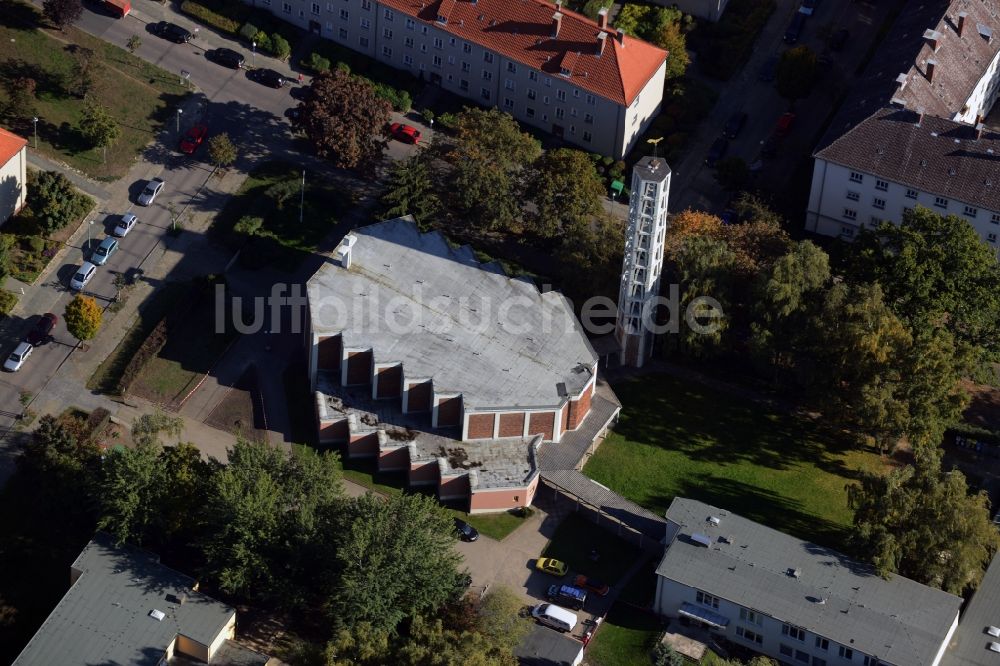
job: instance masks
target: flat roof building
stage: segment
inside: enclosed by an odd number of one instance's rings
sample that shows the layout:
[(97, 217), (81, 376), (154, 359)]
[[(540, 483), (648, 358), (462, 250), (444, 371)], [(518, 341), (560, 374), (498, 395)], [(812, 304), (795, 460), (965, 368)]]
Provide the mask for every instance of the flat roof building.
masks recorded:
[[(136, 548), (115, 545), (109, 534), (97, 533), (71, 565), (69, 589), (14, 662), (15, 666), (70, 666), (76, 664), (158, 665), (187, 659), (212, 664), (239, 662), (248, 666), (267, 663), (266, 657), (229, 643), (235, 632), (236, 610), (199, 592), (195, 580), (162, 565), (156, 555)], [(240, 653), (240, 659), (219, 659), (224, 652)]]
[(734, 642), (786, 663), (821, 664), (856, 664), (860, 666), (938, 666), (957, 625), (961, 598), (897, 575), (882, 579), (870, 565), (860, 563), (837, 551), (789, 536), (740, 516), (691, 499), (675, 498), (667, 511), (667, 547), (657, 570), (656, 609), (661, 615), (693, 621)]
[(962, 613), (958, 628), (949, 645), (941, 666), (994, 666), (1000, 662), (1000, 656), (991, 646), (996, 645), (1000, 650), (1000, 556), (995, 556), (978, 588)]
[[(406, 471), (410, 484), (437, 484), (441, 499), (470, 498), (472, 511), (502, 510), (530, 504), (538, 482), (540, 446), (555, 446), (570, 434), (599, 431), (617, 416), (618, 406), (595, 394), (598, 360), (568, 300), (560, 292), (539, 290), (530, 280), (507, 276), (497, 262), (480, 263), (471, 248), (453, 246), (440, 232), (421, 233), (411, 218), (399, 218), (357, 229), (344, 238), (333, 257), (309, 281), (309, 373), (316, 404), (320, 443), (346, 444), (348, 457), (377, 456), (380, 471)], [(603, 421), (596, 426), (587, 420), (592, 414)]]

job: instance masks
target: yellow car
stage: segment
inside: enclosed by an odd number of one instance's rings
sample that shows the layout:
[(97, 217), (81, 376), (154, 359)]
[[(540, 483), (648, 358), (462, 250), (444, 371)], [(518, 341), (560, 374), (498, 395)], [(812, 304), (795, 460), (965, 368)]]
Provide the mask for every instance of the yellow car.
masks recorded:
[(565, 576), (567, 572), (567, 566), (564, 562), (550, 558), (541, 557), (537, 559), (535, 568), (539, 571), (559, 577)]

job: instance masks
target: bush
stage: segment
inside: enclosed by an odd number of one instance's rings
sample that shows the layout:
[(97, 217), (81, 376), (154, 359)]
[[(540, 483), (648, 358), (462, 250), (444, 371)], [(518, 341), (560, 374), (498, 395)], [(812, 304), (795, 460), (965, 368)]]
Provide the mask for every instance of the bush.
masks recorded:
[(39, 236), (29, 236), (24, 239), (24, 246), (26, 250), (35, 254), (38, 254), (44, 251), (46, 247), (45, 239)]
[(92, 443), (110, 422), (111, 414), (106, 408), (98, 407), (90, 413), (83, 427), (84, 443)]
[(346, 74), (351, 74), (351, 69), (350, 65), (342, 61), (337, 63), (336, 70), (342, 72)]
[(252, 40), (256, 42), (257, 46), (257, 49), (270, 52), (272, 48), (270, 39), (266, 33), (259, 30)]
[(247, 42), (253, 41), (260, 30), (254, 25), (248, 22), (240, 28), (239, 33)]
[(164, 317), (153, 329), (134, 354), (124, 369), (118, 383), (117, 391), (119, 395), (125, 395), (129, 390), (147, 363), (160, 352), (168, 340), (167, 331), (167, 317)]
[(291, 47), (288, 41), (278, 33), (274, 33), (270, 39), (270, 50), (273, 55), (280, 60), (286, 60), (290, 55), (291, 51)]
[(376, 95), (390, 103), (395, 111), (402, 113), (406, 113), (410, 110), (412, 103), (412, 99), (408, 91), (395, 88), (387, 84), (369, 80), (375, 90)]
[(240, 25), (238, 21), (218, 13), (199, 3), (192, 0), (184, 0), (181, 4), (181, 11), (207, 25), (215, 28), (227, 34), (237, 34), (240, 30)]
[(302, 62), (302, 66), (316, 73), (319, 73), (327, 71), (331, 68), (331, 61), (327, 58), (315, 52), (310, 55), (309, 59)]
[(12, 292), (5, 290), (0, 290), (0, 316), (7, 316), (16, 304), (18, 300), (17, 295)]
[(262, 227), (264, 222), (263, 217), (248, 215), (241, 218), (234, 226), (233, 231), (242, 235), (251, 236), (255, 235)]
[(29, 197), (27, 208), (40, 227), (39, 231), (51, 233), (64, 227), (71, 222), (79, 220), (90, 211), (94, 203), (90, 197), (76, 190), (72, 183), (61, 173), (53, 171), (38, 172), (29, 171), (28, 188), (33, 196)]
[(457, 121), (457, 117), (454, 113), (446, 112), (437, 117), (437, 121), (440, 125), (446, 128), (453, 129)]

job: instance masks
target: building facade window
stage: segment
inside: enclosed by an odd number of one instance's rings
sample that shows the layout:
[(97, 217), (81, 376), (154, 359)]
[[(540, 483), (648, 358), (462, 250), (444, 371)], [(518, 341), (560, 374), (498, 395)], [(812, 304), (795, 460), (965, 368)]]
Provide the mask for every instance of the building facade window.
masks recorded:
[(440, 56), (436, 55), (434, 56), (433, 57), (433, 66), (439, 68), (442, 66), (442, 59)]
[(813, 656), (812, 659), (812, 666), (827, 666), (827, 663), (825, 659), (819, 657)]
[(316, 3), (312, 3), (311, 6), (312, 14), (316, 15), (320, 15), (321, 11), (321, 7), (320, 4)]
[(383, 31), (383, 37), (387, 39), (392, 39), (393, 34), (392, 30), (388, 28), (384, 28)]
[(413, 57), (407, 54), (403, 57), (404, 64), (408, 66), (412, 66), (413, 64)]
[(870, 219), (870, 224), (874, 227), (876, 227), (882, 223), (882, 219), (877, 216), (871, 216)]
[(539, 81), (538, 80), (538, 73), (535, 71), (530, 71), (529, 74), (529, 80), (535, 82)]
[(964, 215), (968, 217), (974, 218), (978, 216), (978, 209), (974, 207), (966, 205), (963, 211)]
[(492, 80), (492, 72), (491, 72), (487, 70), (483, 70), (482, 72), (482, 76), (483, 80), (487, 80), (488, 81)]
[(737, 626), (736, 631), (737, 636), (741, 637), (750, 642), (762, 645), (763, 641), (762, 635), (743, 627)]
[(291, 14), (292, 10), (292, 7), (290, 3), (286, 2), (282, 5), (283, 13), (287, 14)]
[(857, 211), (849, 208), (845, 208), (843, 212), (843, 217), (854, 222), (857, 218)]
[(991, 243), (996, 243), (997, 239), (997, 234), (995, 233), (989, 233), (988, 236), (988, 241)]
[(876, 179), (875, 189), (881, 191), (888, 191), (888, 182), (883, 180)]
[(461, 79), (460, 82), (460, 89), (467, 92), (469, 89), (469, 81), (465, 79)]
[(696, 593), (696, 603), (715, 609), (719, 609), (719, 599), (713, 596), (698, 590)]
[(561, 108), (557, 108), (555, 111), (555, 115), (556, 119), (563, 119), (565, 115), (564, 110)]
[(471, 72), (471, 67), (470, 63), (466, 62), (462, 62), (461, 65), (461, 70), (463, 73), (467, 73)]
[(527, 98), (530, 100), (535, 100), (536, 98), (536, 92), (532, 89), (528, 89), (527, 92)]
[(372, 7), (372, 5), (371, 0), (362, 0), (361, 5), (362, 9), (366, 11), (371, 11)]
[(783, 624), (782, 627), (781, 634), (799, 641), (805, 641), (805, 631), (802, 629), (793, 625)]
[(810, 662), (810, 655), (802, 650), (795, 650), (795, 655), (794, 657), (796, 661), (807, 664)]
[(488, 52), (484, 52), (483, 57), (484, 62), (491, 64), (494, 62), (494, 54), (490, 52), (486, 51)]
[(359, 38), (359, 43), (362, 48), (368, 48), (370, 43), (368, 38), (363, 36)]
[(481, 95), (483, 99), (488, 100), (490, 99), (491, 95), (489, 89), (485, 88), (481, 88)]
[(339, 28), (339, 35), (340, 39), (345, 40), (347, 40), (349, 37), (347, 29), (343, 28)]
[(911, 189), (907, 189), (905, 194), (906, 198), (913, 199), (915, 199), (914, 200), (918, 198), (918, 192), (915, 190)]
[(877, 198), (873, 198), (873, 207), (880, 210), (884, 210), (886, 205), (885, 199)]
[(762, 618), (760, 614), (754, 611), (744, 609), (740, 609), (740, 619), (741, 621), (759, 626), (762, 624)]
[(547, 96), (543, 96), (543, 104), (547, 105), (550, 103), (550, 99), (549, 96), (545, 95)]
[(385, 46), (383, 46), (382, 52), (383, 56), (387, 57), (391, 57), (392, 55), (392, 51), (391, 47)]
[(934, 206), (941, 208), (946, 209), (948, 205), (948, 199), (943, 197), (938, 196), (935, 197)]
[(588, 94), (586, 97), (587, 104), (590, 105), (596, 105), (596, 98), (594, 95)]
[(464, 42), (466, 43), (463, 43), (463, 53), (470, 54), (472, 49), (470, 44), (468, 42)]
[(780, 654), (787, 656), (792, 656), (794, 652), (793, 648), (787, 645), (783, 644), (779, 644), (779, 650)]
[(443, 42), (442, 38), (438, 37), (434, 37), (434, 47), (437, 49), (443, 49)]
[(504, 108), (508, 110), (512, 110), (514, 107), (514, 101), (510, 98), (505, 98), (504, 103)]
[(393, 12), (391, 9), (385, 8), (384, 11), (384, 18), (389, 21), (392, 21), (394, 16)]
[(852, 182), (859, 183), (863, 182), (863, 176), (860, 172), (851, 171), (850, 173), (849, 180)]
[(514, 74), (516, 74), (517, 70), (517, 69), (516, 65), (512, 62), (508, 61), (507, 66), (507, 72)]
[(363, 17), (360, 21), (360, 25), (363, 30), (369, 30), (371, 25), (370, 19), (364, 18)]
[(592, 114), (587, 113), (584, 117), (584, 122), (587, 124), (593, 124), (594, 120), (594, 118)]
[(856, 202), (860, 200), (860, 193), (853, 191), (848, 191), (846, 196), (847, 200)]
[(410, 30), (414, 30), (415, 28), (415, 22), (412, 18), (407, 18), (405, 22), (405, 25), (406, 29)]
[(534, 118), (535, 114), (535, 112), (534, 108), (530, 107), (526, 107), (525, 112), (526, 110), (526, 117), (530, 118)]
[(339, 13), (341, 19), (344, 20), (348, 20), (349, 18), (349, 14), (348, 10), (344, 9), (341, 9)]
[(827, 651), (829, 647), (829, 643), (828, 639), (817, 636), (815, 640), (815, 644), (817, 648), (822, 650)]
[(566, 94), (564, 90), (561, 90), (557, 91), (556, 96), (559, 101), (565, 101), (566, 99)]
[(588, 143), (592, 141), (592, 136), (591, 132), (587, 131), (584, 131), (582, 135), (584, 141)]
[(853, 659), (853, 649), (842, 646), (839, 646), (838, 651), (838, 655), (839, 657), (849, 661)]
[(511, 79), (505, 79), (505, 89), (510, 90), (515, 90), (514, 80), (513, 82)]
[(407, 48), (413, 48), (414, 42), (413, 38), (409, 37), (404, 38), (404, 46)]

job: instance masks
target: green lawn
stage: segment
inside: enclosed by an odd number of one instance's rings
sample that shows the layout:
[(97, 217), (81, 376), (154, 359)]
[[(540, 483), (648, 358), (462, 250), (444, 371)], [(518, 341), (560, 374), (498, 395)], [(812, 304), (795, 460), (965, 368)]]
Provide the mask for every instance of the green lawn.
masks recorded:
[(648, 375), (613, 386), (624, 406), (619, 424), (583, 469), (588, 476), (661, 515), (676, 495), (698, 499), (791, 534), (825, 544), (840, 544), (851, 519), (845, 488), (860, 470), (883, 469), (885, 464), (876, 453), (854, 449), (844, 438), (806, 419), (769, 412), (761, 406), (665, 375)]
[[(374, 470), (374, 462), (345, 461), (343, 468), (343, 475), (345, 479), (352, 481), (373, 491), (385, 495), (401, 494), (405, 491), (405, 480), (402, 474), (377, 474)], [(474, 527), (482, 534), (497, 540), (502, 540), (523, 523), (526, 517), (521, 517), (508, 512), (473, 515), (456, 508), (445, 506), (444, 508), (452, 515), (465, 521)], [(426, 486), (414, 491), (434, 493), (431, 486)]]
[[(286, 269), (293, 269), (304, 256), (315, 251), (317, 243), (333, 230), (341, 214), (352, 205), (351, 194), (340, 189), (327, 178), (318, 176), (306, 177), (303, 214), (300, 222), (300, 208), (302, 171), (296, 165), (280, 162), (267, 162), (253, 171), (215, 219), (211, 229), (213, 235), (242, 248), (241, 262), (250, 267), (261, 266), (271, 263)], [(251, 237), (235, 228), (243, 217), (255, 217), (263, 219), (261, 225)]]
[[(575, 513), (568, 516), (561, 522), (542, 555), (560, 560), (567, 564), (572, 572), (585, 574), (614, 585), (640, 555), (641, 551), (635, 546), (615, 536), (602, 527), (588, 521), (579, 514)], [(598, 555), (596, 560), (590, 559), (591, 550), (596, 550)]]
[(587, 662), (595, 666), (650, 666), (651, 662), (650, 653), (661, 630), (660, 623), (656, 616), (617, 602), (611, 609), (586, 651)]
[[(34, 79), (37, 86), (34, 114), (40, 119), (37, 126), (40, 152), (65, 162), (91, 176), (103, 180), (114, 180), (124, 175), (138, 154), (153, 138), (165, 121), (172, 119), (173, 111), (187, 94), (176, 75), (154, 66), (118, 47), (71, 27), (63, 31), (38, 29), (40, 18), (35, 10), (14, 0), (0, 0), (0, 81), (9, 81), (22, 77)], [(102, 162), (102, 154), (86, 144), (78, 130), (85, 104), (84, 99), (66, 93), (66, 82), (70, 79), (76, 57), (72, 53), (73, 45), (92, 50), (93, 84), (87, 96), (105, 106), (119, 122), (122, 132), (116, 144), (107, 150), (107, 163)], [(24, 136), (33, 138), (32, 113), (24, 113), (5, 118), (6, 126)], [(6, 103), (6, 89), (0, 85), (0, 108)], [(141, 39), (154, 39), (137, 28)]]

